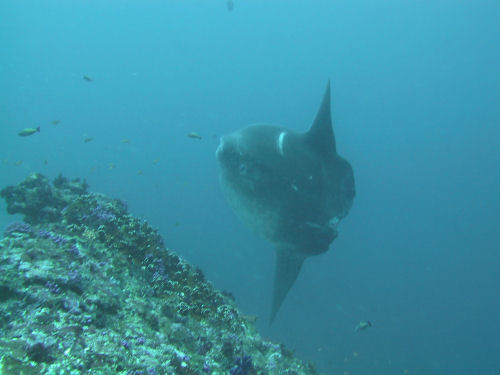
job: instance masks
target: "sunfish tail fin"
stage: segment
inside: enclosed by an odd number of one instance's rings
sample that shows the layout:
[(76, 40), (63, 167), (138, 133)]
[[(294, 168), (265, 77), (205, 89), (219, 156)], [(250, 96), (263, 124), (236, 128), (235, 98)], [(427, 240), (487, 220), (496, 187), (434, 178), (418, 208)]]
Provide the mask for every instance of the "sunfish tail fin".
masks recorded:
[(277, 246), (276, 251), (277, 256), (276, 261), (274, 282), (272, 307), (271, 312), (270, 323), (271, 325), (281, 305), (290, 289), (293, 285), (299, 273), (305, 258), (306, 257), (292, 247), (286, 246)]

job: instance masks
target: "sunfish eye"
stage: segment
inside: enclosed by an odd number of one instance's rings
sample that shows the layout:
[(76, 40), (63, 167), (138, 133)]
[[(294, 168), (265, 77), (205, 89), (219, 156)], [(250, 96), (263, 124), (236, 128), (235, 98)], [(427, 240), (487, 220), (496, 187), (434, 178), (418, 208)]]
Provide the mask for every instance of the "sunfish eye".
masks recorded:
[(239, 165), (239, 173), (242, 174), (246, 174), (247, 170), (247, 168), (246, 164), (243, 164), (243, 163)]

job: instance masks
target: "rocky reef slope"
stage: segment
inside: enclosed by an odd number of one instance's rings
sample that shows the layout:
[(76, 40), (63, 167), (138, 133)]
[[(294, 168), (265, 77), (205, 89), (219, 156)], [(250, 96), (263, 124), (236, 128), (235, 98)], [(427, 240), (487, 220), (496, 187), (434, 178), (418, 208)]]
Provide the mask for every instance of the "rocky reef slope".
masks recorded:
[(231, 375), (260, 374), (316, 374), (311, 364), (300, 363), (286, 347), (261, 340), (252, 323), (240, 313), (231, 297), (216, 290), (204, 277), (201, 270), (194, 268), (165, 247), (159, 234), (148, 223), (129, 214), (125, 202), (88, 192), (86, 183), (60, 176), (51, 182), (42, 175), (34, 174), (16, 186), (5, 187), (1, 192), (11, 214), (21, 213), (25, 222), (14, 223), (6, 228), (0, 244), (0, 374), (227, 374)]

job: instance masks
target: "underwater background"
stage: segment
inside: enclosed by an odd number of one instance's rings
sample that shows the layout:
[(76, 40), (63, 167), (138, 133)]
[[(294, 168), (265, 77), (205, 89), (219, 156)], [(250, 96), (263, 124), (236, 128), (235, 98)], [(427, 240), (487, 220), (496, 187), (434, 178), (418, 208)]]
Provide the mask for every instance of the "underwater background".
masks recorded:
[[(126, 200), (132, 213), (141, 216), (160, 230), (168, 247), (202, 269), (215, 286), (233, 293), (243, 313), (258, 315), (257, 326), (265, 338), (284, 343), (327, 374), (500, 374), (500, 63), (500, 3), (496, 1), (284, 1), (244, 0), (231, 2), (202, 0), (124, 1), (5, 1), (0, 2), (0, 187), (17, 183), (34, 171), (53, 178), (62, 172), (65, 176), (86, 178), (91, 190)], [(339, 235), (326, 254), (309, 258), (272, 326), (268, 325), (275, 250), (240, 223), (221, 194), (215, 155), (219, 136), (255, 122), (268, 122), (304, 132), (312, 122), (328, 79), (332, 82), (333, 118), (338, 150), (354, 167), (357, 192), (353, 207), (340, 226)], [(0, 229), (17, 219), (7, 214), (4, 201), (0, 201)], [(362, 320), (370, 320), (374, 327), (355, 334), (354, 327)], [(26, 127), (39, 127), (41, 131), (26, 138), (16, 134)], [(185, 136), (195, 131), (202, 139)]]

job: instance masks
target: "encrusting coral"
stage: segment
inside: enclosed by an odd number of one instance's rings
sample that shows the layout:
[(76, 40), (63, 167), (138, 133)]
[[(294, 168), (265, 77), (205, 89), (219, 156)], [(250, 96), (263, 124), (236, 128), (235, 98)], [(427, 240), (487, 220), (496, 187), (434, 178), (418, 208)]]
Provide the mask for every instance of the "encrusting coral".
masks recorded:
[(301, 363), (286, 347), (262, 340), (252, 323), (241, 314), (231, 297), (218, 291), (204, 277), (202, 271), (193, 267), (165, 247), (162, 238), (148, 223), (129, 214), (125, 202), (89, 192), (86, 182), (58, 177), (52, 182), (40, 174), (33, 174), (16, 186), (5, 187), (0, 193), (7, 203), (7, 212), (23, 214), (25, 222), (8, 225), (0, 244), (0, 374), (25, 374), (228, 374), (233, 375), (272, 374), (295, 375), (316, 373), (312, 365)]

